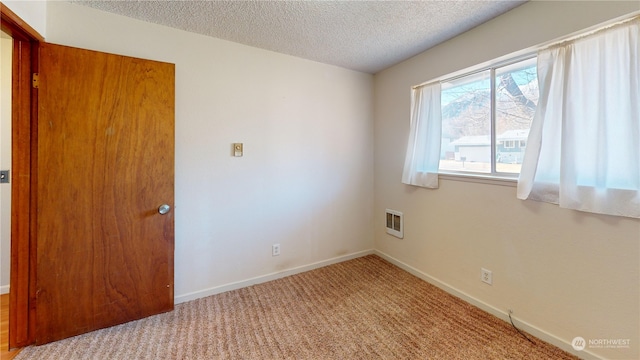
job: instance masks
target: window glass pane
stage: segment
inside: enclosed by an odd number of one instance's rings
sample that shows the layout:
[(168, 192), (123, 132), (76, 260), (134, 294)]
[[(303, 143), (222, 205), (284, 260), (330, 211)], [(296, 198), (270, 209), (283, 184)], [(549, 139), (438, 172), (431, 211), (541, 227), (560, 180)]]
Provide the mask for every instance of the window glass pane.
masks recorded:
[(536, 58), (527, 60), (496, 69), (495, 76), (496, 94), (496, 172), (519, 173), (532, 120), (538, 100), (538, 88), (536, 66)]
[(447, 82), (442, 84), (441, 97), (442, 119), (442, 137), (440, 170), (466, 171), (491, 173), (491, 96), (490, 71), (488, 70)]

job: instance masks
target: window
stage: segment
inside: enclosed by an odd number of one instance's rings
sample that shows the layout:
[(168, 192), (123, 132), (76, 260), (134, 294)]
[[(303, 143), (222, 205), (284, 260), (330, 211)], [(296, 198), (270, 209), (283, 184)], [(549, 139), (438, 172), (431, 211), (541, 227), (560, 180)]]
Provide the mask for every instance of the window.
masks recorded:
[(441, 87), (441, 104), (442, 124), (441, 153), (439, 167), (439, 172), (456, 173), (476, 173), (503, 176), (519, 174), (524, 154), (525, 146), (538, 98), (538, 90), (536, 66), (536, 57), (499, 66), (489, 68), (450, 80), (443, 81)]
[[(402, 183), (434, 189), (438, 187), (439, 174), (477, 174), (493, 177), (518, 176), (517, 197), (554, 203), (565, 208), (604, 214), (640, 218), (640, 153), (639, 142), (640, 110), (637, 99), (640, 93), (640, 73), (637, 66), (640, 61), (640, 15), (630, 18), (552, 45), (538, 51), (535, 58), (516, 60), (444, 80), (439, 79), (412, 88), (410, 128), (402, 177)], [(538, 79), (542, 90), (538, 92)]]
[(515, 145), (522, 141), (526, 142), (538, 99), (537, 72), (536, 58), (532, 57), (525, 60), (515, 60), (453, 78), (412, 87), (410, 130), (402, 177), (402, 183), (429, 188), (438, 188), (439, 174), (476, 174), (499, 177), (515, 177), (520, 173), (525, 149)]

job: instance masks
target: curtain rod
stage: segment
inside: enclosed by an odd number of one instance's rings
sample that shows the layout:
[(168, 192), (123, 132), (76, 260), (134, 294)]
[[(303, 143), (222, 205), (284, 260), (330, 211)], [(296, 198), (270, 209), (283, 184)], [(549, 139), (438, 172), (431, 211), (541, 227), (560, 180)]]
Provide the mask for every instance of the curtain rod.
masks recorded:
[[(466, 72), (464, 70), (454, 72), (460, 74), (453, 76), (447, 77), (448, 75), (438, 77), (411, 87), (412, 90), (432, 85), (437, 83), (441, 83), (455, 80), (460, 78), (466, 76), (481, 72), (494, 67), (499, 67), (503, 66), (537, 56), (537, 53), (541, 50), (547, 49), (569, 43), (584, 38), (588, 37), (615, 27), (623, 25), (629, 22), (640, 21), (640, 10), (627, 17), (628, 15), (624, 15), (622, 20), (613, 20), (616, 22), (601, 26), (593, 30), (584, 32), (555, 41), (545, 45), (543, 44), (533, 47), (528, 52), (525, 48), (526, 53), (513, 57), (501, 62), (497, 62), (477, 69)], [(475, 67), (469, 67), (473, 69)]]
[(636, 13), (630, 17), (598, 28), (590, 31), (585, 32), (569, 37), (540, 48), (539, 50), (544, 50), (568, 45), (574, 43), (579, 40), (591, 37), (598, 34), (605, 32), (612, 29), (626, 25), (633, 22), (640, 21), (640, 16)]
[(518, 56), (511, 57), (502, 61), (498, 61), (489, 65), (480, 67), (473, 70), (467, 71), (462, 70), (463, 72), (457, 75), (445, 77), (436, 78), (426, 82), (416, 85), (412, 86), (412, 89), (417, 89), (423, 87), (429, 86), (437, 83), (441, 83), (453, 81), (458, 79), (472, 75), (494, 68), (502, 67), (516, 63), (522, 61), (530, 59), (536, 56), (537, 52), (533, 51), (529, 51), (525, 53)]

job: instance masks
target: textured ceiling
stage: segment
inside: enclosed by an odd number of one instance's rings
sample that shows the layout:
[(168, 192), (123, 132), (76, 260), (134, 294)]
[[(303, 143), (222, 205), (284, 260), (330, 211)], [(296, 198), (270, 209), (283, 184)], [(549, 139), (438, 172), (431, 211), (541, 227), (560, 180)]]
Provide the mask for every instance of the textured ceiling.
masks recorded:
[(340, 1), (100, 1), (71, 1), (70, 2), (150, 22), (320, 62), (369, 73), (375, 73), (421, 52), (468, 30), (520, 5), (525, 1)]

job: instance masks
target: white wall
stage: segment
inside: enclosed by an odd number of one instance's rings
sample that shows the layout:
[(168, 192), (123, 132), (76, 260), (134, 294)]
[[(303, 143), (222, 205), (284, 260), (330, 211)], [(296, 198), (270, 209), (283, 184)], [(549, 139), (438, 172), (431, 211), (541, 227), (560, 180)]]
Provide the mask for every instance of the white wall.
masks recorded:
[[(0, 35), (0, 170), (11, 170), (11, 85), (13, 40), (3, 32)], [(0, 184), (0, 294), (9, 293), (10, 273), (11, 209), (11, 185), (10, 184)]]
[[(64, 2), (49, 2), (47, 13), (47, 42), (176, 63), (176, 184), (175, 213), (176, 225), (175, 292), (177, 301), (183, 301), (233, 287), (233, 283), (372, 249), (373, 245), (373, 149), (372, 100), (373, 76), (135, 20)], [(244, 157), (238, 158), (230, 156), (233, 142), (244, 142)], [(275, 243), (281, 244), (281, 256), (272, 257), (270, 246)]]
[[(583, 213), (559, 208), (551, 204), (517, 200), (515, 187), (447, 180), (441, 180), (439, 190), (430, 190), (401, 184), (401, 176), (409, 128), (410, 86), (551, 40), (640, 9), (639, 2), (534, 2), (523, 5), (466, 33), (376, 75), (374, 79), (375, 199), (374, 209), (376, 249), (423, 277), (506, 319), (506, 309), (512, 309), (519, 324), (566, 349), (574, 337), (580, 336), (586, 339), (630, 339), (630, 349), (606, 349), (586, 348), (590, 353), (610, 358), (635, 359), (640, 358), (640, 265), (640, 220)], [(384, 234), (384, 208), (396, 209), (404, 213), (404, 240)], [(480, 282), (481, 266), (493, 271), (493, 287)], [(580, 356), (591, 355), (583, 351)]]

